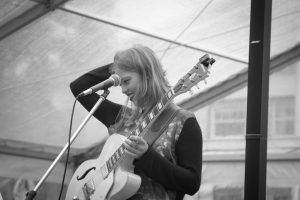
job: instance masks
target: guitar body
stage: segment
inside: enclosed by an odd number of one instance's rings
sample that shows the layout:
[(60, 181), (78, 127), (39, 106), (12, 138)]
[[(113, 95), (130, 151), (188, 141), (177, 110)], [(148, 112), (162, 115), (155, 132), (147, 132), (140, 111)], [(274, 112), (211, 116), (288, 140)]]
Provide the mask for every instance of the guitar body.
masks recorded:
[(133, 173), (134, 168), (132, 164), (133, 159), (128, 156), (121, 160), (118, 166), (113, 170), (105, 175), (102, 168), (105, 164), (108, 159), (123, 143), (126, 137), (118, 134), (112, 134), (107, 140), (104, 146), (100, 155), (97, 159), (89, 160), (84, 162), (78, 167), (73, 176), (69, 184), (65, 200), (71, 200), (75, 199), (82, 200), (102, 200), (106, 199), (113, 200), (126, 199), (136, 193), (140, 186), (141, 182), (141, 178)]

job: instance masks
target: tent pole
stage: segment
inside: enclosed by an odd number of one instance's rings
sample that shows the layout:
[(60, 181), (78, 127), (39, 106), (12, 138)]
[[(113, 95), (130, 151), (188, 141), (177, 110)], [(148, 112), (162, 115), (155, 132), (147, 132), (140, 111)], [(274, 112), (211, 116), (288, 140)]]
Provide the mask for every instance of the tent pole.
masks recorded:
[(247, 99), (247, 111), (246, 134), (246, 149), (245, 172), (244, 200), (262, 200), (266, 199), (266, 175), (267, 153), (267, 137), (268, 115), (269, 82), (270, 49), (271, 22), (272, 0), (251, 0), (250, 34), (249, 53), (248, 87)]

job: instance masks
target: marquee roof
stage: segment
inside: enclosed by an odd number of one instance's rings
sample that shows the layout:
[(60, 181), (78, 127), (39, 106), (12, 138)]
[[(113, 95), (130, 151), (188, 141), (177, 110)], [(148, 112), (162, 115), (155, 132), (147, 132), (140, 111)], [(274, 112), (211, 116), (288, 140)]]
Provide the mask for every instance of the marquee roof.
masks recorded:
[[(16, 156), (24, 156), (36, 159), (52, 160), (67, 141), (69, 124), (72, 106), (74, 99), (69, 89), (69, 83), (80, 75), (96, 67), (111, 63), (115, 52), (139, 43), (149, 46), (158, 54), (166, 70), (170, 83), (174, 85), (198, 60), (203, 54), (207, 53), (216, 60), (211, 70), (211, 75), (206, 85), (202, 83), (193, 96), (185, 94), (177, 98), (176, 102), (189, 109), (194, 110), (243, 87), (247, 84), (247, 76), (249, 43), (250, 1), (246, 0), (235, 1), (231, 0), (214, 1), (210, 0), (153, 0), (149, 1), (131, 0), (124, 1), (118, 0), (103, 1), (95, 0), (74, 0), (70, 1), (56, 0), (49, 1), (35, 0), (1, 0), (0, 5), (0, 77), (0, 123), (1, 127), (0, 142), (0, 153)], [(300, 0), (274, 0), (272, 8), (271, 57), (271, 66), (273, 70), (299, 60), (300, 22)], [(107, 136), (105, 128), (94, 119), (91, 119), (73, 145), (72, 155), (85, 150), (101, 141)], [(73, 125), (74, 131), (88, 113), (77, 103)], [(121, 103), (119, 88), (112, 88), (109, 98)]]

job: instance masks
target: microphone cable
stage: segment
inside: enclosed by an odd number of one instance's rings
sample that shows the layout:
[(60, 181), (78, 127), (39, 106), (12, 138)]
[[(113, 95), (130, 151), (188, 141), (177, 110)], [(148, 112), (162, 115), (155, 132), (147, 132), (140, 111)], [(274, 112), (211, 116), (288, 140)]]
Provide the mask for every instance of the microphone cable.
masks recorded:
[(69, 129), (68, 138), (68, 145), (69, 143), (67, 150), (67, 154), (66, 158), (64, 171), (63, 176), (63, 178), (61, 184), (60, 194), (59, 195), (58, 200), (60, 200), (62, 195), (65, 179), (68, 163), (69, 157), (70, 152), (71, 140), (72, 127), (73, 119), (75, 108), (76, 103), (79, 97), (79, 95), (77, 95), (73, 104), (71, 116)]

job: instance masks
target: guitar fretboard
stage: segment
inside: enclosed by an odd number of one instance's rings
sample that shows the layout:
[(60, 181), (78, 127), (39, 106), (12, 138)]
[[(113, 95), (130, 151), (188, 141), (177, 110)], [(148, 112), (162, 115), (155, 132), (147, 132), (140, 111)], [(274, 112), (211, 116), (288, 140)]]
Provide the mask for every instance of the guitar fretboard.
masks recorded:
[[(176, 96), (173, 89), (170, 89), (163, 97), (151, 110), (130, 134), (131, 135), (133, 135), (140, 136), (147, 127), (151, 125), (158, 116), (166, 107), (171, 100)], [(125, 147), (123, 143), (113, 154), (106, 162), (107, 173), (109, 173), (115, 168), (117, 163), (121, 160), (125, 152)]]

